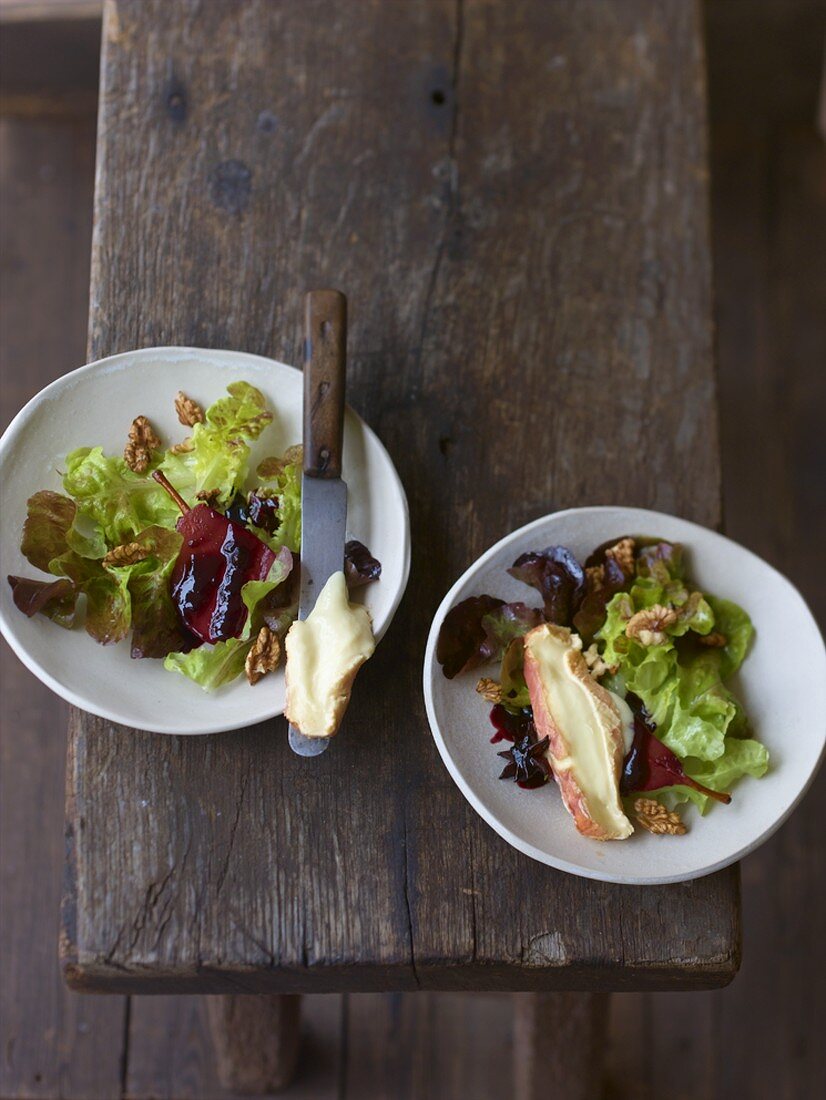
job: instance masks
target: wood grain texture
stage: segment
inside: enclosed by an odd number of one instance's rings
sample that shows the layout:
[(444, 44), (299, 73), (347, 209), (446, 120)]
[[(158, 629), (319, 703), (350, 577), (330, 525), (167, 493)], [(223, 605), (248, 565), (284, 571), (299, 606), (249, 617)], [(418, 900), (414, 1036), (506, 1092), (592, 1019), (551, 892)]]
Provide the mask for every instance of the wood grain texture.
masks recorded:
[(342, 478), (342, 448), (344, 408), (346, 400), (347, 305), (345, 296), (334, 290), (310, 291), (305, 298), (305, 317), (306, 359), (304, 366), (304, 413), (303, 424), (304, 474), (322, 478)]
[(298, 1061), (300, 1022), (300, 996), (287, 994), (263, 996), (214, 996), (208, 998), (207, 1010), (216, 1056), (218, 1078), (225, 1091), (234, 1091), (247, 1095), (264, 1095), (281, 1091), (292, 1082)]
[(544, 1100), (549, 1096), (559, 1096), (571, 1100), (598, 1100), (602, 1097), (607, 1031), (609, 999), (605, 994), (550, 993), (546, 994), (515, 994), (513, 1100)]
[(609, 501), (663, 508), (712, 525), (719, 521), (719, 475), (711, 352), (703, 80), (696, 9), (680, 1), (526, 3), (513, 10), (487, 0), (360, 4), (358, 19), (345, 5), (191, 2), (169, 5), (145, 1), (109, 4), (105, 16), (90, 326), (92, 357), (150, 344), (185, 343), (241, 348), (299, 362), (302, 291), (313, 285), (343, 286), (352, 307), (348, 397), (385, 440), (407, 486), (415, 555), (409, 594), (386, 640), (361, 676), (342, 735), (325, 756), (308, 764), (290, 756), (283, 721), (212, 738), (176, 739), (129, 731), (75, 711), (71, 722), (66, 974), (77, 989), (219, 992), (429, 988), (454, 989), (679, 988), (725, 984), (739, 965), (737, 869), (689, 884), (653, 889), (615, 888), (558, 874), (519, 856), (484, 826), (450, 783), (430, 739), (420, 697), (420, 661), (430, 617), (450, 580), (501, 534), (555, 507)]
[[(128, 1100), (237, 1100), (244, 1094), (225, 1089), (220, 1080), (218, 1059), (209, 1020), (210, 1004), (224, 997), (174, 996), (131, 997), (128, 1065), (125, 1075), (123, 1095)], [(289, 1100), (342, 1100), (341, 1083), (345, 1059), (345, 995), (303, 996), (300, 1049), (296, 1077), (287, 1093)]]
[[(0, 649), (0, 1094), (4, 1099), (65, 1097), (69, 1100), (109, 1100), (119, 1093), (125, 1017), (124, 998), (97, 1000), (79, 997), (65, 988), (57, 959), (58, 915), (64, 844), (62, 798), (64, 779), (66, 706), (26, 671), (3, 640)], [(0, 428), (4, 429), (18, 409), (41, 388), (83, 360), (94, 161), (94, 120), (89, 118), (69, 123), (27, 123), (0, 118), (0, 258), (0, 379)]]

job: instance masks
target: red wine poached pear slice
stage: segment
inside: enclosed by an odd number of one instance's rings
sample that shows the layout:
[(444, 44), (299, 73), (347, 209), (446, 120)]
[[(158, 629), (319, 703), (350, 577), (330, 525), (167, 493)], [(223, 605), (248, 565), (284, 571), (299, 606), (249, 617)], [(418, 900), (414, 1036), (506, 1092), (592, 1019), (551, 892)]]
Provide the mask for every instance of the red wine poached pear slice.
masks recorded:
[(623, 795), (653, 791), (674, 785), (683, 785), (696, 790), (724, 804), (731, 803), (731, 794), (714, 791), (700, 784), (687, 775), (679, 758), (661, 741), (654, 734), (655, 727), (641, 702), (636, 696), (629, 694), (626, 699), (634, 715), (634, 737), (631, 749), (625, 759), (619, 788)]
[(266, 579), (276, 555), (270, 548), (245, 527), (203, 503), (190, 508), (164, 475), (156, 470), (152, 475), (178, 505), (182, 514), (176, 525), (184, 540), (171, 577), (171, 594), (185, 627), (203, 642), (214, 643), (240, 636), (246, 621), (247, 609), (241, 597), (241, 590), (246, 581)]

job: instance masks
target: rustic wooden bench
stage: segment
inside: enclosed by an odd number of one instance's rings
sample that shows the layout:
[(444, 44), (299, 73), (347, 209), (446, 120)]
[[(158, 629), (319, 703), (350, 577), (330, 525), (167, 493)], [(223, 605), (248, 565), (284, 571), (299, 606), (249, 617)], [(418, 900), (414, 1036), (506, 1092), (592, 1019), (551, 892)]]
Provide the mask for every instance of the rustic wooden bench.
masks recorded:
[[(302, 293), (316, 284), (340, 285), (350, 300), (349, 400), (384, 439), (404, 481), (412, 513), (413, 561), (410, 585), (396, 621), (359, 681), (343, 734), (323, 757), (308, 762), (290, 754), (283, 720), (224, 736), (182, 739), (145, 734), (74, 711), (71, 718), (62, 955), (67, 982), (78, 991), (218, 993), (213, 1015), (234, 1028), (236, 1043), (226, 1045), (227, 1079), (252, 1069), (250, 1016), (281, 1032), (280, 1061), (254, 1070), (270, 1085), (288, 1072), (296, 1019), (294, 993), (415, 989), (532, 991), (522, 1036), (598, 1017), (591, 994), (616, 990), (709, 988), (730, 982), (739, 964), (738, 869), (682, 885), (654, 888), (615, 887), (558, 873), (513, 851), (478, 818), (453, 785), (430, 738), (420, 689), (422, 653), (431, 617), (448, 584), (487, 546), (516, 526), (559, 507), (609, 502), (656, 507), (714, 526), (721, 517), (711, 328), (704, 75), (699, 12), (684, 0), (523, 0), (413, 0), (357, 3), (119, 0), (104, 9), (89, 358), (148, 345), (181, 344), (238, 348), (300, 363)], [(542, 1067), (528, 1058), (520, 1089), (531, 1096)]]

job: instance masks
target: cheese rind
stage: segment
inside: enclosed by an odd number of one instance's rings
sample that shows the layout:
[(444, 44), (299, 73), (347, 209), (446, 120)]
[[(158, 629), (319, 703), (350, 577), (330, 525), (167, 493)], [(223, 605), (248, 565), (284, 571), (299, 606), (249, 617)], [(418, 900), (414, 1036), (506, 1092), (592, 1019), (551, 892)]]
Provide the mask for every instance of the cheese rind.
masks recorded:
[(286, 637), (286, 718), (306, 737), (330, 737), (337, 731), (349, 702), (352, 684), (359, 668), (374, 653), (375, 645), (369, 614), (365, 608), (349, 601), (344, 573), (340, 571), (330, 577), (318, 597), (314, 608), (306, 620), (294, 622)]
[(633, 827), (623, 810), (619, 792), (619, 777), (625, 753), (622, 716), (612, 696), (594, 680), (578, 647), (573, 643), (570, 630), (550, 624), (543, 624), (524, 635), (524, 671), (539, 737), (549, 737), (548, 757), (565, 804), (580, 832), (595, 839), (624, 839), (633, 833)]

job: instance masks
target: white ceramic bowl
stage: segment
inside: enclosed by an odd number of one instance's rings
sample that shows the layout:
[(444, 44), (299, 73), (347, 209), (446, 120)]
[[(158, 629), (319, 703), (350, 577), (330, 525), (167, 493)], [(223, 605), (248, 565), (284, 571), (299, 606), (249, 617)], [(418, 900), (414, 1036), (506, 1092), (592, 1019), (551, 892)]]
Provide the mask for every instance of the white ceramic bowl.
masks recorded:
[[(43, 576), (22, 557), (19, 546), (28, 497), (41, 488), (61, 491), (60, 467), (64, 456), (76, 447), (102, 445), (107, 453), (121, 453), (133, 417), (146, 414), (168, 443), (183, 438), (187, 431), (178, 423), (173, 403), (179, 388), (205, 406), (223, 394), (228, 382), (248, 380), (265, 394), (275, 419), (253, 446), (253, 462), (302, 440), (302, 376), (299, 370), (268, 359), (239, 352), (172, 347), (146, 349), (117, 355), (83, 366), (52, 383), (25, 406), (0, 439), (0, 482), (2, 497), (0, 628), (12, 647), (26, 666), (62, 698), (96, 715), (140, 729), (173, 734), (206, 734), (250, 725), (283, 713), (285, 690), (283, 669), (250, 687), (244, 678), (210, 694), (178, 674), (164, 670), (160, 660), (131, 660), (127, 641), (106, 648), (94, 642), (82, 629), (66, 631), (39, 615), (29, 620), (15, 608), (5, 574)], [(405, 590), (410, 562), (409, 518), (403, 488), (390, 458), (379, 439), (350, 408), (345, 417), (343, 475), (349, 488), (348, 537), (358, 537), (382, 563), (382, 579), (362, 589), (364, 603), (371, 613), (377, 638), (386, 631)]]
[[(590, 507), (564, 511), (542, 518), (512, 533), (483, 554), (451, 588), (434, 616), (424, 662), (424, 689), (431, 730), (446, 766), (471, 805), (508, 843), (533, 858), (562, 870), (590, 878), (625, 884), (660, 884), (693, 879), (729, 865), (763, 843), (791, 813), (812, 780), (822, 757), (826, 735), (826, 652), (818, 627), (800, 594), (780, 573), (748, 550), (710, 530), (669, 515), (636, 508)], [(554, 782), (531, 792), (497, 779), (501, 763), (490, 740), (489, 707), (473, 690), (480, 670), (447, 681), (435, 658), (438, 631), (448, 610), (465, 598), (483, 593), (537, 604), (536, 593), (504, 572), (521, 552), (557, 544), (567, 546), (581, 559), (606, 540), (628, 534), (657, 536), (686, 545), (690, 574), (701, 589), (741, 604), (755, 624), (755, 640), (733, 686), (745, 705), (757, 736), (771, 751), (770, 771), (760, 780), (745, 778), (735, 786), (730, 806), (714, 805), (704, 818), (692, 807), (683, 814), (690, 831), (682, 837), (657, 837), (639, 829), (627, 842), (600, 842), (580, 836), (564, 808)]]

